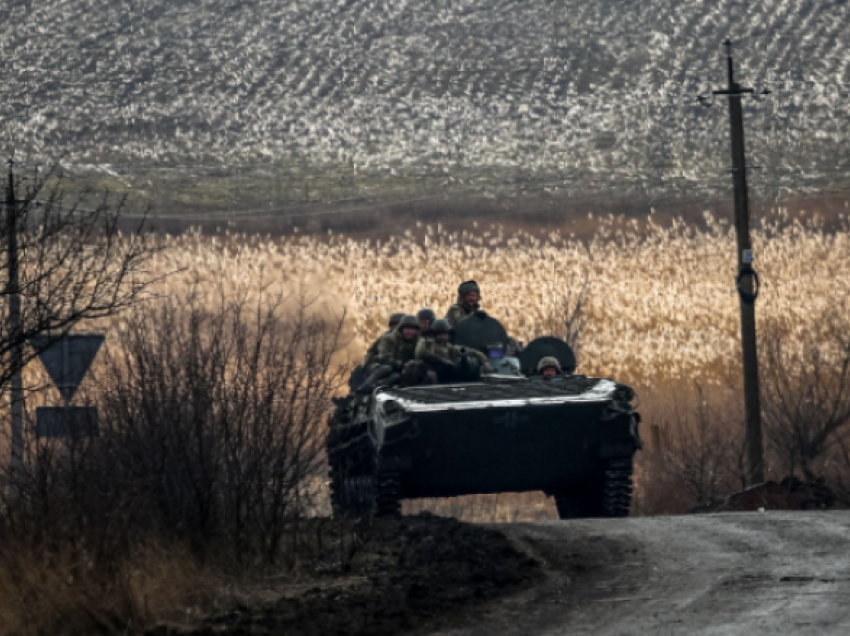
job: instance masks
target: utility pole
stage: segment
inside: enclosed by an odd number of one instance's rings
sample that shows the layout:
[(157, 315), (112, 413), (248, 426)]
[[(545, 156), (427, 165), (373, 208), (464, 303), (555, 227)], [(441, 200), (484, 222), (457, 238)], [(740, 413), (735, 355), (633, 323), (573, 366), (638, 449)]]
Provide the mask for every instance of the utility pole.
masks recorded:
[(17, 233), (18, 228), (17, 209), (13, 168), (14, 160), (8, 159), (8, 181), (6, 203), (7, 271), (8, 278), (5, 292), (9, 303), (9, 331), (12, 344), (10, 351), (9, 365), (13, 371), (10, 388), (11, 410), (11, 463), (13, 474), (19, 472), (23, 459), (23, 427), (24, 399), (22, 379), (23, 357), (23, 344), (21, 336), (21, 308), (19, 282), (19, 267)]
[[(726, 49), (728, 85), (726, 90), (712, 91), (714, 95), (728, 96), (731, 134), (732, 171), (735, 195), (735, 227), (737, 239), (737, 258), (738, 272), (736, 283), (740, 304), (745, 407), (745, 436), (747, 460), (747, 479), (749, 486), (764, 482), (764, 466), (755, 311), (755, 303), (759, 289), (759, 278), (753, 267), (753, 254), (750, 236), (750, 222), (743, 120), (741, 99), (744, 94), (754, 94), (753, 88), (742, 88), (735, 80), (731, 41), (727, 39), (723, 43)], [(702, 96), (699, 101), (710, 105)]]

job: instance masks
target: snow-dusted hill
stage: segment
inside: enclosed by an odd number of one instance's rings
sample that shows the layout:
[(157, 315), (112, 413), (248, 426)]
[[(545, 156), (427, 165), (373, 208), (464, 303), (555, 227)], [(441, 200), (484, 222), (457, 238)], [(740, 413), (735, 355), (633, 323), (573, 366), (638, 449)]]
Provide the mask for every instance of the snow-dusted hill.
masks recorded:
[(744, 82), (768, 85), (775, 93), (764, 103), (749, 102), (745, 112), (753, 161), (764, 168), (753, 181), (769, 195), (786, 188), (842, 186), (850, 169), (850, 4), (844, 0), (260, 0), (6, 0), (0, 8), (0, 113), (5, 121), (0, 150), (47, 161), (61, 157), (72, 171), (130, 172), (143, 186), (147, 175), (209, 175), (225, 164), (244, 180), (270, 166), (279, 174), (354, 180), (367, 189), (392, 182), (489, 191), (522, 181), (535, 193), (634, 186), (654, 191), (718, 192), (728, 187), (728, 137), (725, 105), (706, 110), (695, 103), (695, 94), (722, 87), (724, 75), (720, 43), (726, 36), (741, 40), (736, 53)]

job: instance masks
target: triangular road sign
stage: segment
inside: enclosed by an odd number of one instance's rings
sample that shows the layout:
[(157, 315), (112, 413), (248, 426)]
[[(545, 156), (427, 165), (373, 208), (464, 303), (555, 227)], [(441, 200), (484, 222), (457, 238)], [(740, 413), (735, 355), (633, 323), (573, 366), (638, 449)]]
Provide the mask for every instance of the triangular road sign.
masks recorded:
[(70, 404), (79, 385), (85, 376), (90, 366), (97, 354), (105, 338), (104, 334), (72, 334), (58, 340), (49, 345), (52, 337), (45, 335), (36, 336), (30, 339), (31, 345), (39, 352), (39, 357), (65, 402)]

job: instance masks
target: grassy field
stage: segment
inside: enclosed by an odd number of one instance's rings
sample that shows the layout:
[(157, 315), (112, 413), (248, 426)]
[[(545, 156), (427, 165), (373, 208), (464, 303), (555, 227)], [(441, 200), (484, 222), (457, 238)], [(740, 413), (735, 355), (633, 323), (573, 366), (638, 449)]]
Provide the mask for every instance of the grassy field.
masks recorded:
[[(647, 386), (666, 379), (701, 377), (718, 381), (739, 363), (738, 300), (734, 288), (734, 233), (729, 223), (709, 217), (701, 230), (679, 221), (666, 226), (607, 218), (587, 220), (599, 226), (590, 241), (554, 231), (506, 231), (502, 226), (481, 224), (457, 233), (426, 225), (397, 238), (380, 241), (339, 236), (280, 239), (227, 234), (209, 237), (195, 232), (165, 239), (165, 248), (153, 265), (153, 274), (180, 271), (160, 284), (159, 292), (173, 294), (190, 285), (234, 293), (263, 289), (265, 293), (308, 294), (322, 310), (336, 315), (345, 310), (351, 337), (349, 350), (358, 354), (382, 331), (388, 315), (397, 310), (413, 312), (427, 305), (442, 315), (455, 300), (457, 283), (474, 277), (483, 289), (483, 308), (505, 323), (510, 333), (525, 342), (555, 327), (571, 294), (587, 284), (586, 326), (581, 341), (580, 370), (588, 374), (604, 375)], [(758, 307), (758, 324), (775, 326), (791, 333), (817, 334), (824, 313), (842, 311), (850, 286), (850, 261), (846, 257), (850, 240), (850, 225), (840, 217), (837, 230), (825, 231), (816, 218), (802, 223), (781, 210), (754, 230), (755, 265), (763, 281)]]
[[(597, 227), (587, 239), (556, 231), (480, 224), (455, 232), (439, 226), (419, 226), (396, 238), (379, 240), (341, 235), (276, 238), (225, 233), (210, 237), (197, 232), (164, 238), (163, 250), (152, 265), (151, 274), (178, 273), (157, 284), (155, 292), (166, 295), (207, 294), (212, 309), (223, 296), (257, 295), (311, 300), (312, 311), (334, 316), (346, 315), (346, 358), (356, 363), (370, 341), (383, 331), (388, 314), (398, 310), (411, 312), (428, 305), (442, 315), (454, 301), (457, 283), (474, 277), (483, 289), (483, 307), (507, 326), (509, 332), (526, 343), (537, 336), (558, 331), (567, 307), (575, 302), (576, 294), (586, 285), (587, 300), (583, 310), (584, 327), (579, 344), (580, 373), (614, 378), (637, 387), (641, 397), (645, 439), (652, 424), (668, 430), (679, 422), (694, 397), (694, 381), (712, 388), (712, 404), (722, 406), (716, 431), (729, 430), (723, 439), (740, 445), (740, 381), (739, 303), (734, 288), (734, 232), (730, 224), (708, 215), (699, 226), (679, 220), (664, 225), (615, 217), (587, 218), (583, 225)], [(827, 229), (817, 214), (800, 217), (779, 208), (766, 215), (753, 232), (757, 269), (763, 281), (757, 312), (760, 333), (782, 334), (789, 352), (800, 351), (827, 338), (832, 316), (848, 314), (850, 295), (850, 225), (846, 216), (832, 214)], [(467, 518), (504, 520), (552, 516), (551, 502), (536, 497), (480, 498), (462, 502), (411, 504), (410, 512), (426, 507)], [(643, 513), (689, 507), (685, 496), (674, 505), (652, 491), (658, 480), (650, 475), (652, 454), (642, 453), (637, 496)]]

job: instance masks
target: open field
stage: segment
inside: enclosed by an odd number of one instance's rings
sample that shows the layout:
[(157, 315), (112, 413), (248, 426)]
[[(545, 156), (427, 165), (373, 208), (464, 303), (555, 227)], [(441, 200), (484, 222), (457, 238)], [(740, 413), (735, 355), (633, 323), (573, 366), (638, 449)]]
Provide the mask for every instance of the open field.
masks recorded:
[[(274, 240), (253, 236), (187, 234), (164, 239), (168, 244), (153, 267), (156, 273), (184, 270), (159, 286), (160, 292), (173, 294), (192, 284), (208, 290), (222, 282), (231, 293), (252, 287), (292, 294), (300, 289), (313, 295), (333, 313), (346, 310), (353, 354), (363, 350), (382, 330), (389, 314), (398, 310), (413, 312), (426, 305), (443, 314), (454, 301), (458, 282), (474, 277), (483, 287), (483, 307), (507, 325), (509, 332), (524, 341), (556, 328), (565, 301), (586, 281), (588, 293), (579, 369), (587, 374), (606, 375), (645, 386), (667, 379), (699, 377), (719, 381), (738, 365), (738, 300), (734, 290), (734, 235), (729, 223), (708, 218), (704, 230), (678, 223), (666, 228), (605, 218), (592, 240), (579, 240), (557, 232), (515, 231), (507, 234), (501, 227), (481, 225), (473, 232), (448, 232), (436, 227), (419, 228), (418, 233), (384, 241), (356, 240), (344, 236), (310, 237)], [(771, 325), (793, 334), (817, 335), (825, 314), (845, 311), (850, 285), (850, 224), (839, 218), (840, 229), (826, 232), (814, 221), (799, 223), (781, 212), (754, 230), (757, 269), (764, 285), (758, 304), (760, 326)]]
[(293, 211), (307, 202), (405, 200), (449, 192), (454, 196), (555, 197), (590, 192), (703, 195), (726, 192), (728, 159), (725, 107), (700, 108), (694, 97), (723, 84), (720, 41), (737, 38), (741, 81), (774, 90), (767, 103), (746, 102), (748, 146), (762, 170), (752, 184), (766, 197), (804, 191), (848, 188), (849, 86), (847, 3), (781, 0), (754, 3), (687, 0), (577, 2), (573, 0), (442, 0), (431, 2), (359, 0), (331, 3), (320, 0), (146, 0), (129, 4), (115, 0), (10, 0), (0, 10), (0, 119), (3, 123), (0, 153), (32, 162), (62, 161), (67, 173), (91, 186), (137, 192), (142, 200), (180, 211), (180, 206), (245, 214)]
[[(693, 381), (714, 389), (704, 396), (713, 412), (711, 430), (693, 444), (712, 446), (705, 435), (722, 442), (733, 455), (741, 445), (740, 355), (738, 298), (734, 290), (734, 233), (729, 224), (708, 215), (700, 228), (680, 221), (666, 226), (613, 217), (586, 219), (587, 224), (597, 228), (588, 241), (557, 232), (480, 225), (468, 231), (454, 232), (439, 227), (422, 226), (404, 236), (383, 241), (336, 236), (274, 239), (225, 233), (212, 237), (192, 233), (167, 238), (153, 272), (182, 271), (157, 287), (160, 293), (180, 296), (190, 289), (235, 294), (256, 291), (314, 298), (313, 310), (337, 316), (346, 311), (346, 356), (355, 363), (370, 341), (383, 331), (387, 315), (399, 309), (412, 312), (425, 305), (442, 314), (454, 300), (457, 282), (473, 277), (483, 286), (483, 307), (506, 324), (510, 332), (526, 342), (545, 333), (563, 334), (565, 306), (574, 307), (577, 294), (587, 285), (579, 354), (581, 373), (612, 377), (635, 386), (641, 396), (645, 439), (651, 447), (649, 426), (658, 425), (670, 444), (694, 424), (685, 422), (696, 398)], [(850, 225), (845, 217), (833, 214), (827, 231), (816, 214), (803, 221), (781, 209), (755, 228), (756, 267), (763, 279), (757, 314), (761, 334), (782, 335), (787, 354), (799, 356), (815, 345), (829, 355), (827, 340), (836, 322), (828, 318), (847, 315), (850, 286)], [(640, 454), (636, 513), (681, 511), (694, 505), (693, 492), (670, 495), (666, 488), (681, 489), (681, 475), (671, 472), (661, 482), (659, 452)], [(468, 519), (531, 520), (552, 516), (551, 502), (537, 498), (481, 498), (439, 506), (438, 511)], [(711, 493), (739, 485), (734, 468), (727, 467), (712, 480)]]

